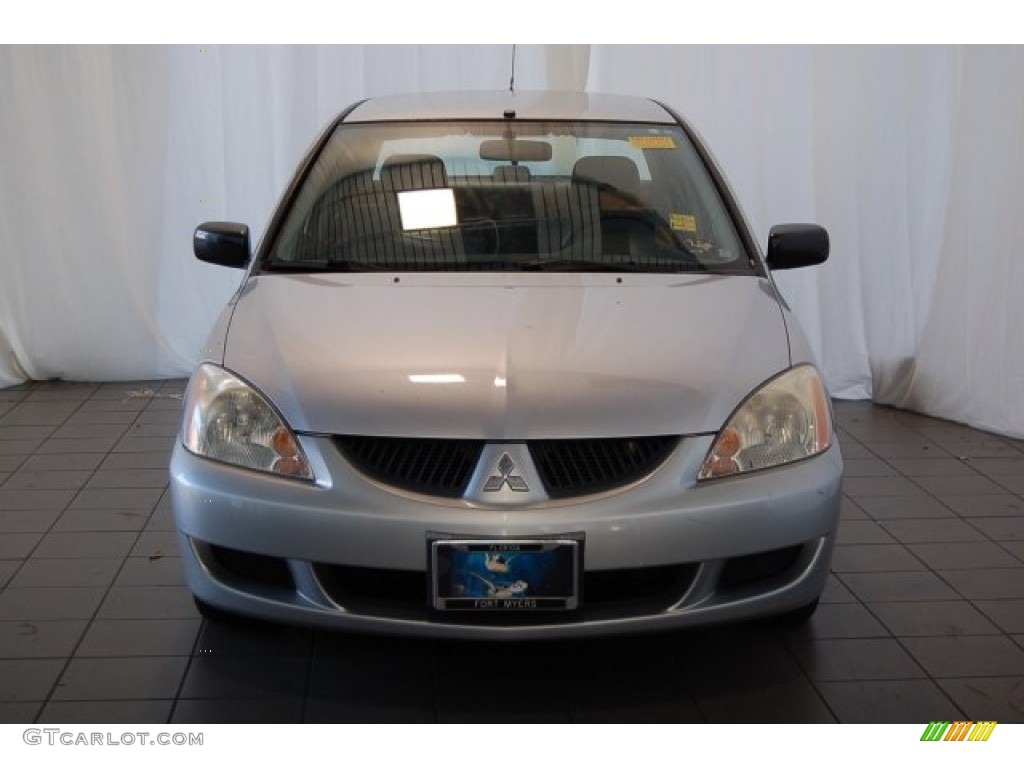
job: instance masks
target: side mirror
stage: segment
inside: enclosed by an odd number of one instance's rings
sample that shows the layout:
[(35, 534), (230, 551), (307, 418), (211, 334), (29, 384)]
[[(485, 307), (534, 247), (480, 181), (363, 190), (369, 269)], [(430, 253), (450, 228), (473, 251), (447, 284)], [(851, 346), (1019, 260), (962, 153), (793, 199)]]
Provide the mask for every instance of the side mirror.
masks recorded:
[(202, 261), (228, 267), (244, 269), (248, 264), (251, 256), (248, 225), (229, 222), (205, 222), (195, 229), (193, 241), (193, 247), (196, 258)]
[(768, 267), (773, 270), (793, 269), (820, 264), (826, 261), (829, 254), (829, 237), (827, 231), (821, 226), (810, 224), (785, 224), (772, 227), (769, 237), (766, 259)]

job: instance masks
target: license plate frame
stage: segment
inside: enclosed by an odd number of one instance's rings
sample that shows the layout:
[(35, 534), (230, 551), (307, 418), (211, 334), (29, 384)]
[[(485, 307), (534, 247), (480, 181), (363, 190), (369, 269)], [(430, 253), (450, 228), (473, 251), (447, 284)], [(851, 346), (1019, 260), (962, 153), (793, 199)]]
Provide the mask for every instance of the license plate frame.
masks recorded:
[(582, 604), (583, 536), (576, 533), (551, 537), (490, 538), (440, 535), (428, 538), (429, 599), (431, 607), (437, 611), (502, 612), (564, 612), (577, 610)]

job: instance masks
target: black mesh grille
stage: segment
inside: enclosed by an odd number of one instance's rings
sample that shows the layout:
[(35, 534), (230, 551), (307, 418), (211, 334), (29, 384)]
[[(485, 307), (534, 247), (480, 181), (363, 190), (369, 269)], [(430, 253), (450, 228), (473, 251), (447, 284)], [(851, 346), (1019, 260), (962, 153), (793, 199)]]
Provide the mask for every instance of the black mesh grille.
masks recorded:
[[(679, 437), (653, 437), (530, 441), (528, 445), (541, 480), (549, 496), (558, 499), (597, 493), (625, 485), (642, 478), (661, 465), (677, 445)], [(348, 460), (363, 473), (383, 483), (410, 491), (451, 498), (462, 496), (479, 459), (485, 441), (339, 436), (334, 439)]]
[(351, 463), (368, 476), (381, 482), (411, 491), (445, 497), (457, 498), (462, 496), (484, 445), (483, 441), (467, 440), (421, 439), (340, 436), (335, 438), (336, 444)]
[(676, 446), (679, 438), (670, 436), (535, 441), (530, 444), (530, 451), (545, 488), (551, 498), (564, 498), (601, 492), (639, 480), (661, 465)]

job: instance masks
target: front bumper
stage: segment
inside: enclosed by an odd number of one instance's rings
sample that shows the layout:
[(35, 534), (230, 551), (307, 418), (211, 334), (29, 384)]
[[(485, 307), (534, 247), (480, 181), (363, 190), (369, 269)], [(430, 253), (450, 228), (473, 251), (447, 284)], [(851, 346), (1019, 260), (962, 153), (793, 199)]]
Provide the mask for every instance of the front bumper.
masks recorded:
[[(351, 469), (327, 437), (299, 437), (318, 479), (314, 485), (200, 459), (177, 445), (171, 464), (172, 499), (188, 582), (197, 598), (225, 610), (276, 621), (347, 630), (467, 638), (519, 638), (577, 636), (657, 630), (760, 617), (799, 608), (817, 599), (825, 585), (839, 511), (842, 461), (837, 445), (817, 457), (781, 468), (699, 484), (692, 480), (713, 438), (685, 438), (670, 459), (647, 479), (625, 489), (582, 499), (520, 508), (488, 508), (463, 500), (422, 498), (381, 487)], [(426, 608), (427, 536), (438, 533), (481, 538), (529, 537), (580, 534), (585, 538), (584, 608), (556, 614), (497, 614), (435, 613)]]

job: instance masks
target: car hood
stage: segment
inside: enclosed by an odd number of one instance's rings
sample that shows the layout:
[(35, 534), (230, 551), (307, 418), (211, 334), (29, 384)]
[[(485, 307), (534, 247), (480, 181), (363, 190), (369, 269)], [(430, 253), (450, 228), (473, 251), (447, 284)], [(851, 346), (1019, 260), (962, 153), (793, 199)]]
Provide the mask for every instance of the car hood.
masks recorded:
[(429, 274), (376, 274), (261, 275), (250, 279), (239, 295), (225, 345), (225, 365), (265, 393), (295, 430), (335, 434), (516, 440), (545, 438), (690, 434), (717, 431), (740, 401), (760, 383), (789, 365), (788, 342), (780, 308), (768, 280), (752, 276), (551, 274)]

